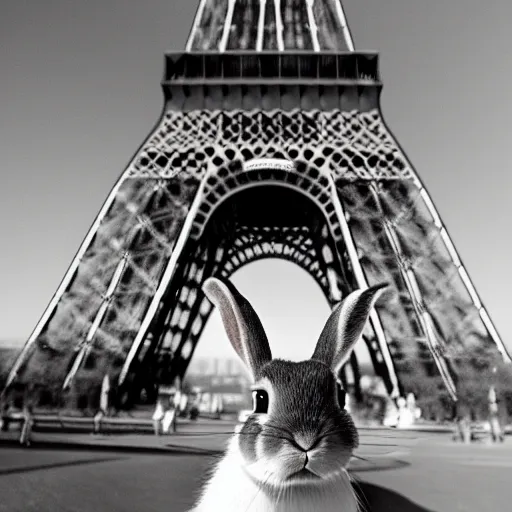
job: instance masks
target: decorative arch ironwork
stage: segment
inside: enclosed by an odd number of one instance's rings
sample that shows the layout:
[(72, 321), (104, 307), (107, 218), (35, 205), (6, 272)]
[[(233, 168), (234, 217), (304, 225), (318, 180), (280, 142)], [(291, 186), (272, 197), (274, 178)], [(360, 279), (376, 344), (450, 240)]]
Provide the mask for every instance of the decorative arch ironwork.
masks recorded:
[[(346, 251), (345, 242), (332, 201), (332, 182), (323, 174), (307, 168), (305, 164), (286, 161), (259, 160), (255, 162), (235, 162), (206, 176), (198, 195), (201, 199), (189, 214), (189, 232), (184, 232), (188, 243), (177, 261), (172, 286), (164, 295), (153, 323), (143, 343), (133, 353), (132, 359), (125, 362), (124, 380), (130, 371), (140, 373), (141, 365), (148, 367), (159, 349), (167, 350), (175, 355), (175, 366), (169, 378), (183, 377), (211, 311), (212, 306), (201, 291), (201, 284), (206, 276), (215, 275), (227, 278), (248, 263), (264, 258), (275, 257), (296, 263), (314, 278), (332, 307), (356, 285), (352, 270), (343, 255)], [(264, 187), (289, 190), (291, 194), (301, 197), (315, 210), (308, 216), (314, 221), (308, 226), (301, 217), (294, 225), (279, 225), (279, 215), (271, 216), (270, 225), (257, 225), (262, 216), (255, 210), (252, 217), (241, 219), (241, 225), (232, 224), (220, 234), (217, 218), (228, 203), (243, 204), (247, 202), (243, 196)], [(380, 344), (375, 342), (376, 334), (364, 338), (372, 343), (367, 346), (376, 353), (376, 370), (390, 388), (394, 385)], [(261, 198), (269, 198), (269, 190), (261, 191)], [(233, 218), (229, 211), (224, 216), (224, 220)], [(288, 215), (293, 218), (292, 207)], [(220, 179), (210, 179), (215, 174)]]

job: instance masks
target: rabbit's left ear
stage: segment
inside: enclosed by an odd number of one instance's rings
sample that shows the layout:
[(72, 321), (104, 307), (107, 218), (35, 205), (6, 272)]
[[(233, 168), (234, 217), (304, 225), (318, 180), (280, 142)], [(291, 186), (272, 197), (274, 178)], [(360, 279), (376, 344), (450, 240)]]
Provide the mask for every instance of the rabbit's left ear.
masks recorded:
[(231, 282), (211, 277), (205, 281), (202, 288), (206, 296), (219, 310), (229, 340), (237, 353), (251, 372), (254, 380), (260, 368), (272, 359), (270, 347), (260, 319), (250, 304), (238, 291)]
[(348, 295), (332, 312), (318, 340), (312, 359), (318, 360), (326, 364), (336, 373), (341, 366), (347, 361), (354, 347), (361, 335), (373, 307), (387, 284), (382, 284), (363, 290), (357, 290)]

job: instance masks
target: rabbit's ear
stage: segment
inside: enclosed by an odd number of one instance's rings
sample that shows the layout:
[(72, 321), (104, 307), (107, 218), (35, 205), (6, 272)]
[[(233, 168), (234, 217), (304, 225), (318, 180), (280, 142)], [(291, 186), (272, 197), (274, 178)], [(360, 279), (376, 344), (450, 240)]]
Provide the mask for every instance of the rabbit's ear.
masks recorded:
[(267, 338), (260, 320), (250, 303), (241, 295), (231, 282), (211, 277), (205, 281), (202, 288), (207, 297), (219, 310), (229, 340), (237, 353), (248, 368), (254, 378), (261, 367), (272, 359), (271, 352)]
[(312, 359), (318, 360), (328, 365), (336, 373), (341, 366), (347, 361), (355, 345), (359, 339), (374, 305), (387, 284), (382, 284), (363, 290), (357, 290), (348, 295), (341, 303), (337, 305), (331, 314), (321, 334), (316, 346)]

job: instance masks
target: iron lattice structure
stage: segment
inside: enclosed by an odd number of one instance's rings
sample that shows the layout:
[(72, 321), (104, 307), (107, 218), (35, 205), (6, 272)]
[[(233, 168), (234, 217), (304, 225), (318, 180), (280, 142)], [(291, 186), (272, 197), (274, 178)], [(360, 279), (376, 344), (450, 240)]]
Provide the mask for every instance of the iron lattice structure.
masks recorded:
[(354, 288), (389, 282), (388, 300), (374, 311), (364, 336), (377, 374), (382, 377), (392, 397), (401, 393), (399, 360), (409, 359), (439, 371), (453, 397), (456, 392), (456, 355), (484, 346), (510, 359), (466, 272), (429, 195), (412, 166), (383, 120), (379, 101), (381, 89), (377, 53), (356, 52), (340, 0), (201, 0), (184, 54), (166, 54), (163, 86), (165, 105), (160, 119), (113, 187), (59, 287), (13, 368), (7, 384), (32, 384), (62, 389), (100, 384), (106, 372), (118, 382), (125, 400), (131, 401), (164, 364), (168, 380), (184, 376), (212, 307), (201, 291), (201, 283), (210, 275), (227, 277), (246, 264), (261, 258), (282, 258), (298, 264), (315, 279), (332, 307)]

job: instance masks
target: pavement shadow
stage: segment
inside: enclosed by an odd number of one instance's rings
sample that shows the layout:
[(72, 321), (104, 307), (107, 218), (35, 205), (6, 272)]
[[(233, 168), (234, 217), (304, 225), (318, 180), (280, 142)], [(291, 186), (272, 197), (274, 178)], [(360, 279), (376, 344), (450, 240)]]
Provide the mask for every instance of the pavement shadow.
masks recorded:
[(25, 473), (46, 470), (57, 468), (79, 466), (83, 465), (110, 462), (124, 460), (119, 457), (110, 457), (108, 458), (70, 461), (47, 464), (42, 464), (25, 467), (19, 467), (0, 469), (0, 476), (9, 475), (19, 473)]
[(359, 481), (354, 486), (357, 494), (361, 500), (364, 512), (434, 512), (433, 510), (425, 508), (410, 500), (404, 496), (396, 492), (377, 485)]
[[(79, 442), (53, 440), (49, 441), (32, 439), (31, 446), (29, 449), (44, 450), (54, 450), (58, 449), (66, 451), (102, 452), (117, 453), (144, 454), (170, 456), (171, 455), (184, 455), (213, 456), (222, 455), (225, 451), (197, 448), (190, 446), (174, 444), (167, 444), (160, 446), (138, 446), (134, 444), (96, 443), (90, 442), (85, 443)], [(20, 445), (17, 439), (0, 439), (0, 448), (5, 449), (12, 448), (19, 449)]]

